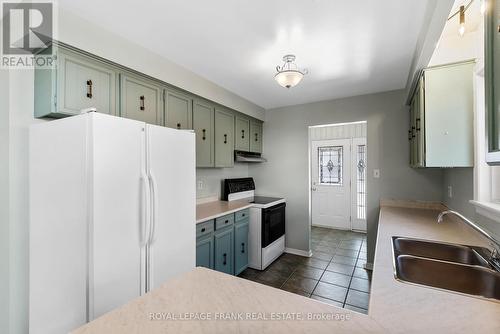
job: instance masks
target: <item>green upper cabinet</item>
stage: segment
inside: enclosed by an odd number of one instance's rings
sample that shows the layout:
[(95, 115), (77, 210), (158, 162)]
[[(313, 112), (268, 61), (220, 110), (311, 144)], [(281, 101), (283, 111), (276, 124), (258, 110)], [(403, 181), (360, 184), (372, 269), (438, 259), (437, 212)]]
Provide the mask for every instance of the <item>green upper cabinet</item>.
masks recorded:
[(121, 94), (121, 116), (127, 118), (133, 119), (145, 122), (150, 124), (163, 125), (162, 88), (151, 81), (126, 74), (120, 74)]
[(215, 167), (233, 167), (234, 163), (234, 116), (232, 112), (216, 108), (215, 113)]
[(197, 167), (214, 167), (215, 156), (214, 141), (214, 107), (210, 104), (206, 102), (198, 100), (193, 100), (193, 126), (196, 136), (196, 163)]
[(425, 167), (473, 167), (473, 104), (474, 100), (473, 87), (473, 73), (474, 61), (465, 63), (453, 64), (428, 69), (424, 72), (425, 92), (425, 103), (424, 107), (425, 115)]
[(250, 151), (250, 122), (249, 118), (239, 115), (235, 115), (235, 150), (244, 151)]
[(250, 151), (253, 152), (261, 153), (262, 151), (262, 122), (255, 120), (251, 120), (250, 123)]
[(425, 69), (418, 83), (410, 105), (410, 127), (409, 131), (410, 149), (410, 166), (415, 167), (472, 167), (474, 154), (473, 141), (473, 111), (474, 107), (473, 82), (473, 75), (474, 61), (463, 62), (437, 66)]
[(100, 62), (74, 53), (61, 48), (57, 48), (56, 57), (57, 61), (55, 70), (41, 69), (35, 69), (35, 117), (61, 117), (79, 114), (82, 109), (94, 107), (99, 112), (116, 115), (117, 73), (112, 67)]
[(192, 129), (192, 119), (193, 115), (192, 110), (192, 98), (184, 94), (180, 93), (170, 90), (165, 89), (164, 92), (165, 114), (165, 126), (173, 128), (182, 129)]

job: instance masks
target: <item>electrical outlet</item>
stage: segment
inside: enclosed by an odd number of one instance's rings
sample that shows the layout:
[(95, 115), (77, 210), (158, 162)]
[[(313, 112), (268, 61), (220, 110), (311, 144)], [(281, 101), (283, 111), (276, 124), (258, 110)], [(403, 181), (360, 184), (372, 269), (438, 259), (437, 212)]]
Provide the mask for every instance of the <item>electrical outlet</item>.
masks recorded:
[(451, 198), (453, 197), (453, 192), (452, 187), (450, 184), (448, 187), (448, 197)]
[(378, 169), (374, 169), (373, 172), (373, 177), (376, 178), (380, 178), (380, 170)]
[(199, 180), (197, 183), (198, 190), (202, 190), (204, 186), (204, 185), (203, 181)]

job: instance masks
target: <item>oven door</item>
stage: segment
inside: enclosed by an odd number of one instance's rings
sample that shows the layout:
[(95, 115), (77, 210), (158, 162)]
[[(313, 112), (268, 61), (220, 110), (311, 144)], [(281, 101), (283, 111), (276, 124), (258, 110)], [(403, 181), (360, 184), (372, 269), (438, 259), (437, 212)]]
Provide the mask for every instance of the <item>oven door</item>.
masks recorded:
[(262, 248), (266, 247), (285, 234), (285, 209), (286, 205), (284, 202), (279, 204), (268, 208), (262, 209)]

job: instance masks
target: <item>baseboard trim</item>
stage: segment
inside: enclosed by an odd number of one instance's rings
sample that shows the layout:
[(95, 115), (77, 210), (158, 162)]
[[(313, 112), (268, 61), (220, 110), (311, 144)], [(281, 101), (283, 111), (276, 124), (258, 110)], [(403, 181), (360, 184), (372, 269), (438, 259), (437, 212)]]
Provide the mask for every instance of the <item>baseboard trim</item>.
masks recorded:
[(369, 263), (367, 262), (364, 264), (364, 268), (367, 270), (373, 271), (373, 263)]
[(284, 252), (287, 253), (302, 256), (306, 257), (310, 257), (312, 256), (312, 252), (311, 250), (307, 251), (297, 249), (289, 248), (285, 248)]

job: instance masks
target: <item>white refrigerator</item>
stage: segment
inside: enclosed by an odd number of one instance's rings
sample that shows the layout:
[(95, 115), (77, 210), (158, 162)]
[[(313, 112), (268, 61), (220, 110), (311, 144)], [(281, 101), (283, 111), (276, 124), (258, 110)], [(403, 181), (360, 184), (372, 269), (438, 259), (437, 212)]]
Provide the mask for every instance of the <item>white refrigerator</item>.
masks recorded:
[(89, 113), (35, 125), (30, 128), (30, 249), (30, 333), (65, 333), (159, 286), (168, 279), (195, 268), (195, 201), (195, 133), (151, 125), (142, 122), (96, 113)]

